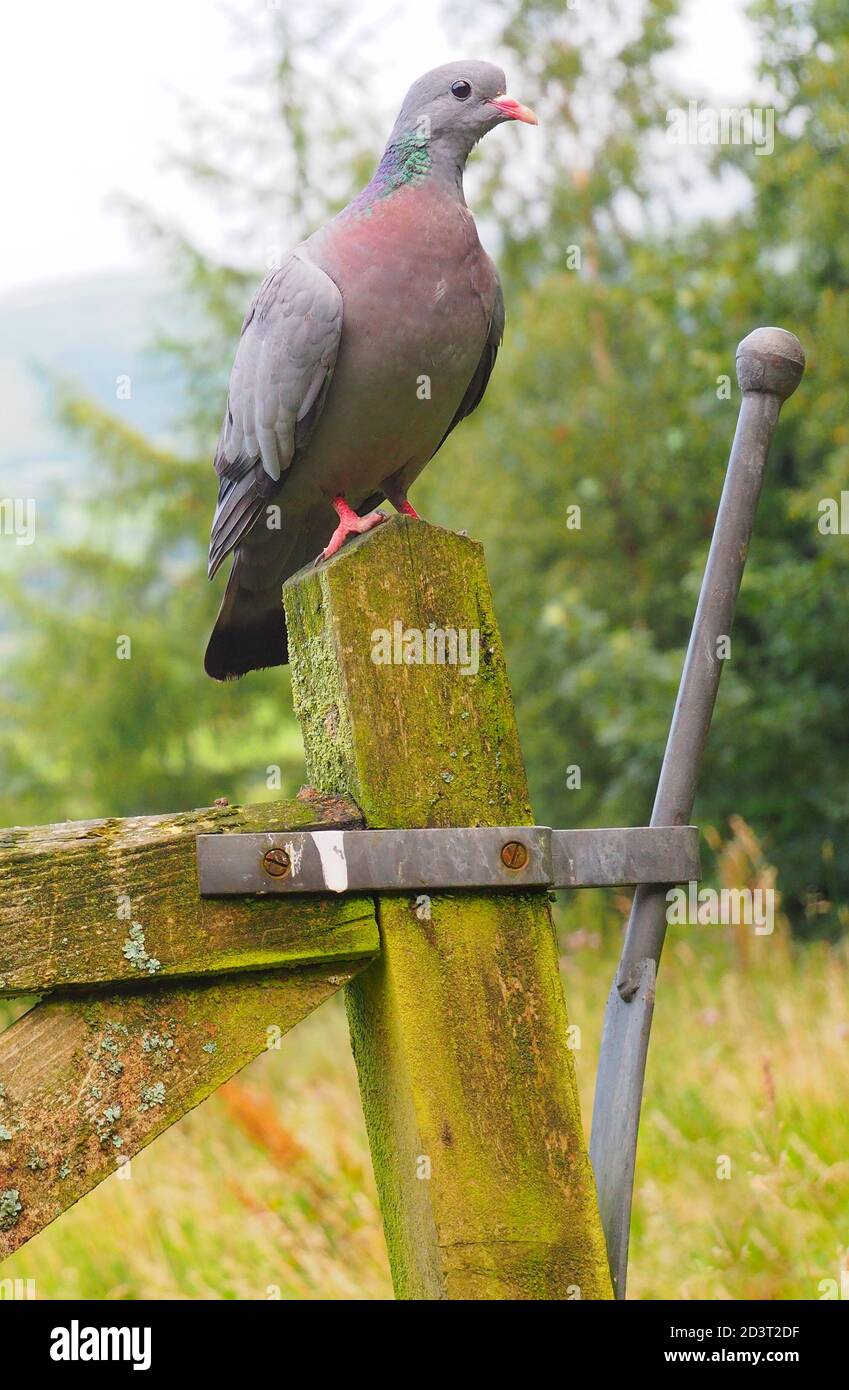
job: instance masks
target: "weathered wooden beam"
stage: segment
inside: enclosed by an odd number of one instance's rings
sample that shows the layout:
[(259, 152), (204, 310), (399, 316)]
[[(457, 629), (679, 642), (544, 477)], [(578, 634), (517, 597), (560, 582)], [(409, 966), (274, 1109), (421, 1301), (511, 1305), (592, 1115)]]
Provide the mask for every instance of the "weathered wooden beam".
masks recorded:
[(37, 1006), (0, 1035), (0, 1259), (11, 1253), (206, 1097), (355, 975), (365, 962), (219, 977), (188, 986), (152, 982), (145, 986), (52, 999)]
[(291, 829), (352, 828), (363, 824), (357, 807), (346, 799), (306, 793), (291, 801), (247, 807), (215, 807), (174, 815), (64, 823), (51, 826), (0, 830), (0, 994), (42, 992), (65, 987), (165, 977), (192, 976), (360, 957), (375, 952), (377, 941), (372, 904), (366, 898), (298, 898), (204, 899), (199, 898), (195, 840), (199, 833)]
[[(611, 1290), (591, 1171), (583, 1140), (555, 940), (546, 893), (504, 893), (379, 897), (382, 955), (347, 990), (351, 1031), (396, 1290), (400, 1297), (474, 1299), (611, 1297)], [(371, 827), (530, 824), (532, 818), (501, 643), (497, 632), (481, 548), (467, 538), (401, 518), (387, 523), (314, 572), (301, 572), (284, 591), (295, 694), (312, 781), (323, 789), (353, 795)]]

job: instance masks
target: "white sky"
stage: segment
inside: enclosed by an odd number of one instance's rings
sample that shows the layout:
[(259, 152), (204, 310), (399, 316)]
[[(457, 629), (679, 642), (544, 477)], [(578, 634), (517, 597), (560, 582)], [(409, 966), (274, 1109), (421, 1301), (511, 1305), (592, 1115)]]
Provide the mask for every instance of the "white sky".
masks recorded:
[[(165, 175), (160, 162), (179, 122), (179, 93), (210, 103), (244, 70), (246, 55), (232, 46), (232, 25), (221, 0), (142, 0), (130, 6), (115, 0), (21, 0), (3, 11), (4, 71), (0, 91), (0, 127), (4, 134), (3, 171), (7, 198), (0, 236), (0, 292), (41, 280), (144, 266), (143, 254), (113, 201), (122, 192), (162, 210), (191, 230), (202, 211), (176, 175)], [(680, 82), (729, 102), (747, 95), (755, 52), (740, 0), (690, 0), (685, 31), (687, 45), (674, 73)], [(428, 67), (456, 56), (456, 45), (448, 43), (439, 18), (443, 6), (435, 0), (403, 7), (386, 0), (360, 0), (351, 7), (365, 23), (388, 15), (377, 28), (379, 54), (399, 102), (410, 82)], [(229, 11), (257, 12), (268, 0), (229, 0)], [(210, 245), (209, 228), (204, 226), (202, 241)]]

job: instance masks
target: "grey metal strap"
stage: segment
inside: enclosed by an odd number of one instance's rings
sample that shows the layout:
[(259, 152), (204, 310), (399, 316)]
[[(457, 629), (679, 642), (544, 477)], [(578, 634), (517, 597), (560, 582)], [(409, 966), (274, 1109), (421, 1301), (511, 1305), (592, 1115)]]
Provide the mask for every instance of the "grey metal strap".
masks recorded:
[(560, 830), (538, 826), (417, 829), (212, 834), (197, 836), (200, 893), (205, 896), (302, 893), (558, 888), (688, 882), (700, 876), (698, 832), (695, 826)]

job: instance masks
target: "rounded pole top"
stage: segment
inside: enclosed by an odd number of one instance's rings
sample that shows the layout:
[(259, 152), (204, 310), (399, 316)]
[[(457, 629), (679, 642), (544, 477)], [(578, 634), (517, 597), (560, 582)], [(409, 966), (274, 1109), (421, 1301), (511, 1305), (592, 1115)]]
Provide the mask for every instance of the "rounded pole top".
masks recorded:
[(737, 349), (736, 362), (738, 383), (743, 392), (761, 392), (776, 395), (783, 401), (793, 394), (801, 379), (805, 368), (805, 354), (800, 342), (794, 334), (777, 327), (763, 327), (756, 329), (740, 342)]

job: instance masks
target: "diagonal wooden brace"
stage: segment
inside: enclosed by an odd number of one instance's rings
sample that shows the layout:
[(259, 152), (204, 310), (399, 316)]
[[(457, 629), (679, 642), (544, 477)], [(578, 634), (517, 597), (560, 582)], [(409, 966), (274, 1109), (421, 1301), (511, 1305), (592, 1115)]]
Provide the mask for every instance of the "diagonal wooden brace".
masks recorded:
[(221, 976), (183, 985), (153, 982), (145, 986), (54, 997), (40, 1004), (0, 1034), (0, 1261), (10, 1254), (199, 1103), (353, 977), (366, 962)]
[(362, 897), (205, 902), (197, 894), (195, 843), (198, 832), (225, 829), (257, 833), (268, 825), (346, 830), (360, 822), (352, 803), (306, 793), (295, 801), (251, 808), (212, 808), (178, 815), (76, 823), (0, 832), (0, 981), (4, 993), (53, 992), (0, 1035), (0, 1259), (15, 1250), (258, 1055), (361, 970), (380, 945), (372, 902)]

